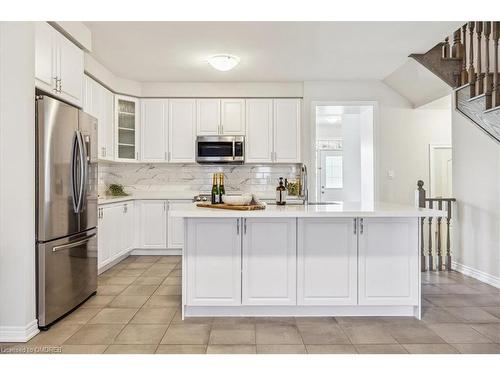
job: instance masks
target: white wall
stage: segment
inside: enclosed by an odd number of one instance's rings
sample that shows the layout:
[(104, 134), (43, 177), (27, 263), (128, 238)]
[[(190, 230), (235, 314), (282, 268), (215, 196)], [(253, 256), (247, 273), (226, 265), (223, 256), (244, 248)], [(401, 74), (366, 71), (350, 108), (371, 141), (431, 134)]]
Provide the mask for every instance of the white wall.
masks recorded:
[(38, 332), (35, 316), (35, 172), (34, 89), (34, 31), (33, 24), (28, 22), (0, 22), (0, 341), (26, 341)]
[[(440, 100), (414, 110), (411, 103), (381, 81), (366, 81), (358, 80), (356, 81), (304, 82), (304, 108), (302, 138), (303, 154), (311, 175), (310, 181), (314, 184), (313, 169), (314, 151), (311, 147), (311, 130), (314, 125), (311, 110), (311, 101), (366, 102), (374, 101), (378, 103), (375, 115), (375, 199), (396, 203), (413, 204), (417, 179), (428, 180), (428, 144), (433, 143), (451, 143), (450, 131), (451, 127), (451, 121), (449, 97)], [(389, 170), (394, 171), (394, 178), (390, 179), (387, 175)]]
[(458, 211), (455, 215), (453, 260), (459, 263), (461, 271), (468, 273), (472, 271), (472, 275), (500, 287), (500, 144), (487, 135), (476, 125), (456, 111), (453, 111), (452, 123), (453, 129), (453, 189)]

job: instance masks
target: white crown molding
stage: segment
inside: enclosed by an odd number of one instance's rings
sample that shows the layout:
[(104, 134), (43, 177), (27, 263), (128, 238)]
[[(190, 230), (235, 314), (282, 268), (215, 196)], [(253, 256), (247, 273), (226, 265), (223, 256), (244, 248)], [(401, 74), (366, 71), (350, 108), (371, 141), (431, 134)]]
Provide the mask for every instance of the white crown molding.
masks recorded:
[(494, 276), (482, 271), (462, 264), (452, 260), (452, 269), (467, 276), (469, 276), (483, 282), (500, 289), (500, 277)]
[(28, 342), (32, 338), (39, 333), (37, 321), (36, 319), (24, 327), (20, 326), (0, 326), (0, 342)]

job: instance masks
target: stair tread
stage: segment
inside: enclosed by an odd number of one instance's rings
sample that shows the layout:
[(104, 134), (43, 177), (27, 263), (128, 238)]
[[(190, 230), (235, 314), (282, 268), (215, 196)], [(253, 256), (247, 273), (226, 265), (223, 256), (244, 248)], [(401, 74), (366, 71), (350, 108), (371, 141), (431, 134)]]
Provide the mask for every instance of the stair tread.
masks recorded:
[(480, 99), (484, 97), (485, 97), (486, 94), (484, 92), (483, 94), (477, 95), (472, 97), (468, 99), (469, 102)]
[(482, 112), (484, 113), (488, 113), (500, 110), (500, 104), (499, 106), (493, 107)]

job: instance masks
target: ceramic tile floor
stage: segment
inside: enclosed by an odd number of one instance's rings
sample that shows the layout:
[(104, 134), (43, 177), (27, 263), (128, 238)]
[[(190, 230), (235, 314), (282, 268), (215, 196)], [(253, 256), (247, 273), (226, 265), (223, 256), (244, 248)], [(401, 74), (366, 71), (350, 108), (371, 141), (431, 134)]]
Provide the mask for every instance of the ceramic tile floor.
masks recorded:
[(291, 354), (316, 353), (500, 353), (500, 290), (455, 272), (427, 273), (422, 274), (423, 321), (404, 317), (271, 318), (192, 318), (182, 321), (180, 313), (181, 293), (181, 257), (130, 256), (99, 277), (98, 294), (77, 310), (45, 332), (41, 333), (25, 344), (1, 344), (2, 352), (101, 353), (154, 353), (169, 354), (188, 353), (192, 354), (241, 353), (287, 353)]

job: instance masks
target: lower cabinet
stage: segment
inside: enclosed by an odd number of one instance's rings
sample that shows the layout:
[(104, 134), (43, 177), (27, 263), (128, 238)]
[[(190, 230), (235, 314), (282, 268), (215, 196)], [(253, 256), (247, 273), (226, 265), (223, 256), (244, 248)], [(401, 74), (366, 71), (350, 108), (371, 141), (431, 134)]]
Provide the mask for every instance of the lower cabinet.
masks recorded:
[(98, 267), (101, 268), (118, 258), (127, 252), (134, 248), (134, 206), (133, 202), (125, 202), (99, 207), (98, 220)]
[(163, 249), (167, 248), (167, 201), (163, 200), (142, 200), (136, 202), (138, 213), (138, 248), (147, 249)]
[(357, 246), (356, 219), (350, 218), (306, 218), (298, 219), (297, 284), (297, 305), (357, 305)]
[(222, 218), (218, 219), (188, 219), (189, 233), (186, 246), (187, 282), (187, 304), (193, 306), (233, 306), (241, 304), (241, 234), (240, 219), (230, 218)]
[(358, 296), (360, 305), (414, 305), (418, 303), (419, 290), (418, 239), (418, 218), (366, 218), (359, 220), (359, 281)]
[[(183, 247), (184, 243), (184, 218), (174, 217), (168, 216), (168, 248), (173, 249), (179, 249)], [(187, 200), (186, 202), (168, 202), (168, 212), (174, 209), (178, 209), (192, 204), (190, 200), (188, 204)]]
[(296, 305), (296, 218), (243, 218), (242, 277), (242, 305)]

